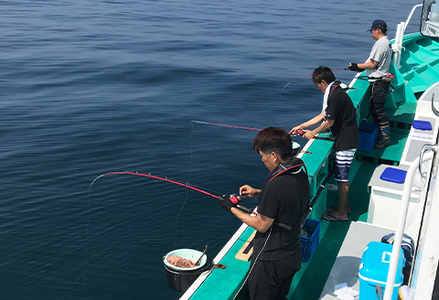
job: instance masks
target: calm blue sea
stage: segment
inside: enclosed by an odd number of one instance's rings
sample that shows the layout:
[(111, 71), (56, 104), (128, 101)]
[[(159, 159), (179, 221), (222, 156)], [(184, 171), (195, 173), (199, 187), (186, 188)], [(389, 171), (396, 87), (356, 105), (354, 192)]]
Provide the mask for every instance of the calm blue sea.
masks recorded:
[[(191, 120), (263, 128), (274, 125), (289, 129), (317, 113), (321, 106), (322, 95), (307, 77), (281, 88), (292, 79), (311, 73), (319, 64), (341, 69), (351, 62), (365, 61), (373, 42), (370, 33), (366, 31), (375, 18), (387, 20), (393, 39), (397, 23), (406, 19), (412, 6), (420, 1), (389, 1), (295, 0), (288, 1), (134, 0), (129, 1), (13, 0), (0, 3), (0, 299), (176, 299), (181, 295), (168, 287), (161, 257), (175, 248), (207, 249), (213, 258), (241, 223), (225, 213), (212, 197), (169, 183), (138, 176), (120, 175), (104, 176), (89, 186), (98, 175), (112, 171), (129, 171), (162, 176), (199, 186), (217, 195), (236, 193), (240, 185), (247, 183), (259, 188), (268, 172), (258, 156), (252, 152), (251, 142), (257, 131), (202, 125)], [(336, 76), (348, 84), (354, 75), (349, 71), (337, 71)], [(256, 200), (250, 199), (244, 203), (252, 208)], [(417, 25), (409, 25), (409, 32), (417, 30)], [(418, 24), (419, 10), (413, 19)], [(304, 139), (296, 139), (304, 146)]]

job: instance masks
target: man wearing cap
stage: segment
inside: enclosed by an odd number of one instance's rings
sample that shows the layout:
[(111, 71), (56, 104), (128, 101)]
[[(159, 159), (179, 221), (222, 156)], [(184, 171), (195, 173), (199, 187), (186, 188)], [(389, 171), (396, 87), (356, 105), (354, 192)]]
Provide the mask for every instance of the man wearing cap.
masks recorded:
[(374, 146), (377, 148), (384, 148), (388, 146), (390, 142), (390, 124), (384, 109), (385, 98), (390, 86), (390, 81), (394, 78), (389, 71), (389, 67), (391, 60), (391, 55), (392, 51), (390, 42), (387, 36), (387, 25), (384, 20), (376, 19), (372, 24), (369, 30), (376, 41), (370, 53), (368, 60), (364, 63), (350, 63), (349, 68), (351, 71), (362, 72), (365, 68), (367, 71), (368, 81), (371, 83), (370, 88), (370, 96), (369, 111), (373, 118), (373, 122), (380, 127), (377, 144)]

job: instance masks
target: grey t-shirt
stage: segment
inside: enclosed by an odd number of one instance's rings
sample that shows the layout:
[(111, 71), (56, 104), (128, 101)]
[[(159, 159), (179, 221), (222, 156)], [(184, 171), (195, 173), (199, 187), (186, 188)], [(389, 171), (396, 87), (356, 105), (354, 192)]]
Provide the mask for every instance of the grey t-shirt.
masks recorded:
[(390, 74), (389, 70), (389, 66), (391, 61), (391, 55), (392, 53), (390, 41), (388, 40), (387, 36), (383, 36), (383, 37), (376, 41), (372, 49), (367, 61), (373, 60), (378, 62), (377, 69), (367, 69), (367, 76), (371, 79), (376, 78), (380, 78)]

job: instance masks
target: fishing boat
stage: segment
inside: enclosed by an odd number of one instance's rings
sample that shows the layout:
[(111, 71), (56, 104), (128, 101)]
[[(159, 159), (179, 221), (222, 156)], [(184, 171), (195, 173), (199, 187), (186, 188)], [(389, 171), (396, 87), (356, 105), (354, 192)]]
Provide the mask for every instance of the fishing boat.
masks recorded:
[[(350, 84), (348, 93), (357, 109), (357, 120), (360, 125), (360, 145), (350, 171), (350, 201), (351, 211), (348, 222), (331, 222), (320, 219), (327, 207), (335, 205), (338, 200), (338, 192), (332, 188), (335, 182), (328, 167), (328, 159), (332, 150), (333, 142), (327, 139), (311, 139), (299, 155), (306, 164), (310, 182), (312, 210), (308, 220), (316, 222), (315, 231), (306, 241), (311, 243), (308, 257), (302, 257), (302, 269), (294, 276), (288, 299), (337, 299), (337, 289), (340, 285), (350, 291), (359, 292), (359, 299), (396, 299), (398, 292), (405, 299), (431, 299), (438, 289), (437, 278), (439, 247), (437, 236), (439, 208), (439, 180), (436, 180), (439, 166), (438, 144), (439, 110), (439, 16), (433, 0), (425, 0), (424, 4), (415, 5), (406, 21), (398, 25), (396, 36), (392, 41), (393, 55), (390, 71), (395, 76), (386, 99), (386, 111), (391, 122), (391, 144), (383, 149), (373, 148), (376, 137), (376, 131), (368, 114), (369, 86), (365, 72), (357, 74)], [(251, 247), (251, 240), (254, 229), (243, 224), (214, 258), (212, 266), (222, 265), (223, 268), (212, 267), (200, 274), (180, 299), (244, 299), (246, 277), (251, 262), (237, 257)], [(405, 30), (417, 8), (422, 10), (420, 33), (405, 34)], [(407, 236), (413, 240), (411, 265), (407, 265), (402, 246)], [(383, 236), (393, 235), (393, 243), (381, 242)], [(404, 283), (400, 279), (403, 266), (409, 267), (408, 272), (404, 272)], [(378, 248), (385, 244), (385, 249)]]

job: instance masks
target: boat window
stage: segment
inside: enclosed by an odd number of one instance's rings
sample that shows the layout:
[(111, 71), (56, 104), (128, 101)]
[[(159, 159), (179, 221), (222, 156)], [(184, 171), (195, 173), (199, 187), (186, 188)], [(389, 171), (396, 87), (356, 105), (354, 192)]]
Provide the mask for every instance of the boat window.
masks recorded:
[(422, 35), (432, 37), (439, 37), (439, 0), (424, 0), (422, 12), (420, 31)]

